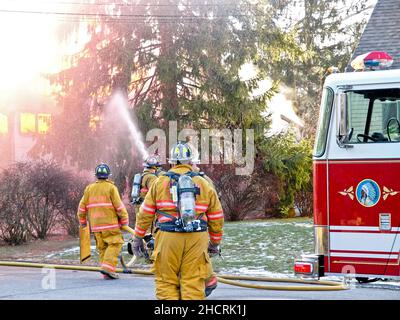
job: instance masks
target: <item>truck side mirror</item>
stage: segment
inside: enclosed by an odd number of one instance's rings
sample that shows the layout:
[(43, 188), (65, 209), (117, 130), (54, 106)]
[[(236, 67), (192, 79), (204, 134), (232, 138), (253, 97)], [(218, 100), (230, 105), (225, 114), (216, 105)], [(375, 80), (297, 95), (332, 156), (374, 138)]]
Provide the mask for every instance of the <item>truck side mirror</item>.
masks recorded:
[(351, 145), (348, 145), (349, 142), (353, 133), (353, 128), (347, 128), (347, 96), (345, 92), (339, 92), (337, 95), (337, 113), (338, 117), (337, 136), (337, 142), (339, 146), (339, 147), (343, 148), (352, 147)]

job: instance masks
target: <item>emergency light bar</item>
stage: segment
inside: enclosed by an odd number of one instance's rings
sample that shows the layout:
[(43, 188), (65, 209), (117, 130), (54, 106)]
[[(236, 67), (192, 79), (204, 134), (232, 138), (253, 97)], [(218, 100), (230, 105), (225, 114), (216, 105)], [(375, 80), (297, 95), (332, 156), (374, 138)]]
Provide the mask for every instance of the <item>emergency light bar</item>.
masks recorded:
[(357, 56), (351, 63), (352, 68), (357, 71), (372, 70), (376, 70), (388, 68), (393, 64), (393, 58), (387, 53), (383, 51), (373, 51)]

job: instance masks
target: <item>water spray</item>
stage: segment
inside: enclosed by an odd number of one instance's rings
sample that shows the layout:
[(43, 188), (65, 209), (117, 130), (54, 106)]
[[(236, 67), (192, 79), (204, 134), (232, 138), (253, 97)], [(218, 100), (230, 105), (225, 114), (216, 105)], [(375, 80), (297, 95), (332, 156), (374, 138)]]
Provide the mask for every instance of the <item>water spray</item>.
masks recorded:
[(143, 159), (148, 158), (148, 153), (144, 144), (142, 135), (140, 131), (131, 117), (128, 111), (129, 105), (128, 101), (125, 97), (121, 91), (117, 90), (113, 94), (110, 99), (109, 106), (119, 120), (125, 124), (129, 131), (132, 139), (132, 141), (135, 146), (140, 153)]

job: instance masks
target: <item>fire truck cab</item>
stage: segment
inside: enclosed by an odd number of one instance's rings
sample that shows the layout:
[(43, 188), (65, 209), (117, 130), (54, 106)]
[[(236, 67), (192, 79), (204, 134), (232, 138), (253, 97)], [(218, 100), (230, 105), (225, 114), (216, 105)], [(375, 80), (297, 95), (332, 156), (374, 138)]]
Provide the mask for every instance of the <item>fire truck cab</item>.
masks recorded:
[(400, 69), (330, 74), (325, 80), (313, 157), (314, 219), (315, 253), (296, 260), (294, 268), (296, 274), (313, 276), (344, 275), (357, 277), (357, 279), (382, 278), (400, 279), (400, 125)]

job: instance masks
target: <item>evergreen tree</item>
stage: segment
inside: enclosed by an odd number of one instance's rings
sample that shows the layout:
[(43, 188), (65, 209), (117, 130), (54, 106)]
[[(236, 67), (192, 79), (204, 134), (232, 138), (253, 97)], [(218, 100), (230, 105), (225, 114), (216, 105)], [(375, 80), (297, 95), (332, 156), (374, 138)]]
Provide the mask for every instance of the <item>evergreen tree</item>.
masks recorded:
[[(38, 141), (34, 154), (52, 153), (58, 161), (67, 159), (81, 168), (91, 168), (106, 157), (116, 167), (130, 168), (133, 159), (124, 135), (114, 135), (110, 141), (110, 130), (105, 123), (105, 106), (113, 90), (120, 89), (128, 96), (132, 112), (137, 115), (142, 133), (153, 127), (166, 128), (169, 120), (178, 120), (179, 127), (208, 128), (255, 128), (260, 139), (270, 123), (260, 113), (265, 110), (267, 100), (275, 91), (275, 87), (258, 97), (252, 97), (251, 93), (258, 85), (258, 81), (272, 70), (275, 62), (296, 49), (294, 41), (288, 41), (289, 37), (278, 28), (268, 13), (269, 7), (262, 3), (258, 4), (237, 0), (227, 2), (200, 0), (175, 1), (171, 0), (146, 1), (136, 0), (106, 4), (104, 0), (93, 2), (80, 17), (78, 24), (86, 24), (90, 38), (83, 50), (69, 58), (69, 68), (50, 77), (56, 91), (58, 103), (63, 107), (63, 113), (54, 118), (52, 133)], [(239, 71), (246, 62), (268, 60), (256, 77), (246, 81), (240, 80)], [(69, 23), (64, 33), (71, 35), (74, 29)], [(120, 128), (111, 128), (113, 132), (124, 131)]]
[(293, 102), (296, 110), (305, 123), (303, 133), (304, 137), (314, 137), (318, 118), (321, 90), (327, 69), (332, 66), (338, 67), (340, 71), (344, 72), (350, 58), (356, 47), (373, 6), (375, 0), (341, 0), (337, 1), (323, 0), (275, 0), (270, 3), (274, 9), (274, 20), (279, 22), (282, 28), (295, 35), (296, 41), (307, 54), (300, 57), (296, 56), (289, 60), (282, 60), (275, 66), (273, 79), (279, 79), (293, 90), (293, 94), (290, 98)]

